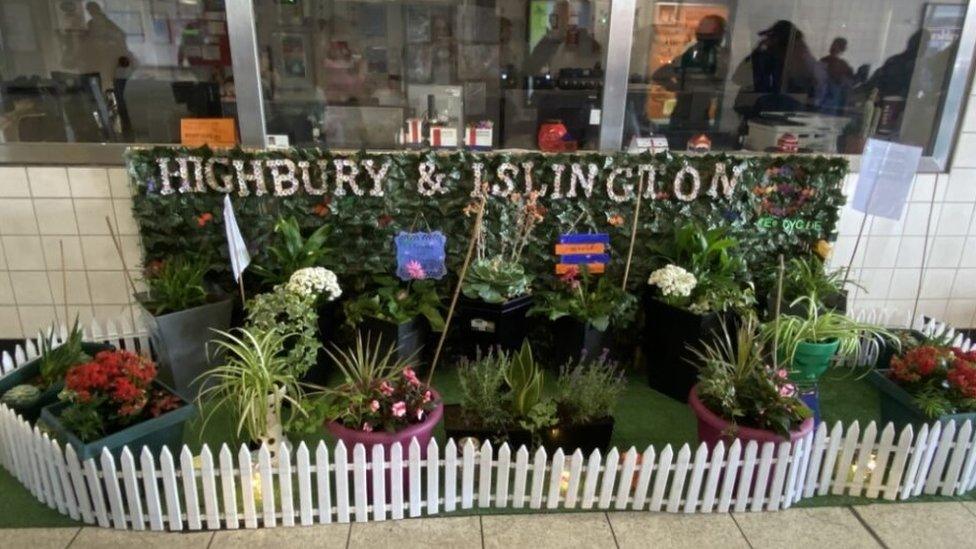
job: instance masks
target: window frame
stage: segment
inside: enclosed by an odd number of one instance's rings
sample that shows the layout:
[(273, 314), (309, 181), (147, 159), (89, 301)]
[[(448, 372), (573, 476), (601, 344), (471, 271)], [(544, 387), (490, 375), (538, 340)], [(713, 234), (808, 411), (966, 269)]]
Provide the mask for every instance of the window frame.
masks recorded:
[[(253, 0), (226, 0), (225, 5), (238, 110), (237, 118), (242, 147), (263, 148), (266, 141), (265, 112), (260, 76), (256, 23)], [(606, 152), (620, 151), (623, 145), (624, 120), (631, 51), (638, 0), (611, 0), (611, 18), (600, 127), (600, 150)], [(953, 153), (959, 139), (972, 79), (971, 75), (976, 47), (976, 0), (969, 0), (957, 53), (953, 62), (944, 102), (936, 129), (932, 155), (922, 157), (917, 173), (944, 173), (949, 170)], [(118, 165), (126, 148), (132, 145), (148, 146), (173, 144), (83, 143), (0, 143), (0, 164), (95, 165)], [(848, 155), (854, 169), (859, 163), (860, 155)], [(743, 151), (727, 151), (732, 155), (756, 154)]]

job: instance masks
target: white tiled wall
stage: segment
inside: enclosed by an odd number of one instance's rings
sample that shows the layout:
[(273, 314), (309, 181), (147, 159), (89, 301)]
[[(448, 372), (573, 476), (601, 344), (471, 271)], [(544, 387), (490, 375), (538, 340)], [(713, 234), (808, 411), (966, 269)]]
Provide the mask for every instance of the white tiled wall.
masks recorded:
[(33, 333), (57, 319), (78, 317), (85, 323), (94, 317), (101, 319), (127, 317), (132, 321), (133, 305), (121, 261), (113, 244), (104, 218), (108, 217), (120, 236), (127, 265), (135, 278), (141, 264), (141, 248), (137, 228), (131, 214), (131, 192), (124, 169), (97, 167), (0, 167), (0, 338), (14, 338)]

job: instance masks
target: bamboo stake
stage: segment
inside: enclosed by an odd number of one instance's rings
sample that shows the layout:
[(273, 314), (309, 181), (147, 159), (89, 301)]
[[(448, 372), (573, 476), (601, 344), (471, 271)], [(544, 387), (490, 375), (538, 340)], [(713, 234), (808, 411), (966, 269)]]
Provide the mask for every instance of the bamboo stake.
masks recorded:
[(784, 257), (781, 253), (779, 256), (779, 265), (777, 281), (776, 303), (775, 304), (773, 354), (774, 370), (779, 371), (778, 354), (779, 327), (783, 290), (783, 283), (785, 272), (785, 266)]
[(105, 219), (109, 231), (118, 255), (123, 268), (124, 275), (129, 284), (134, 296), (138, 293), (136, 287), (127, 267), (120, 241), (116, 234), (113, 226), (108, 215)]
[(487, 198), (487, 192), (482, 192), (480, 198), (479, 208), (474, 221), (474, 225), (465, 257), (452, 298), (450, 306), (445, 320), (445, 324), (440, 336), (431, 365), (427, 380), (427, 385), (430, 385), (434, 372), (439, 360), (443, 345), (446, 339), (463, 283), (474, 252), (475, 247), (480, 235)]
[(635, 245), (639, 217), (642, 201), (644, 182), (646, 176), (646, 172), (642, 172), (641, 176), (638, 181), (638, 185), (635, 209), (632, 223), (630, 240), (622, 285), (622, 290), (626, 291), (632, 260), (633, 253)]

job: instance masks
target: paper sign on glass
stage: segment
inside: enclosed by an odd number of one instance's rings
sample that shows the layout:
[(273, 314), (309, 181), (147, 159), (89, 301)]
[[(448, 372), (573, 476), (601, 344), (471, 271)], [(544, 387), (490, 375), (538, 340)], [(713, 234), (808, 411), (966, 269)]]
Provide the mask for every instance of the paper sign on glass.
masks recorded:
[(853, 202), (853, 209), (869, 214), (895, 220), (901, 219), (917, 169), (922, 151), (920, 147), (899, 144), (869, 138), (861, 158), (861, 165)]
[(234, 118), (182, 118), (181, 123), (181, 144), (188, 147), (196, 147), (207, 145), (213, 148), (222, 147), (234, 147), (237, 143), (236, 127)]
[(402, 280), (429, 279), (441, 279), (446, 273), (445, 261), (446, 257), (445, 247), (446, 243), (446, 236), (438, 230), (433, 232), (416, 232), (412, 233), (400, 232), (395, 238), (397, 266), (397, 276)]

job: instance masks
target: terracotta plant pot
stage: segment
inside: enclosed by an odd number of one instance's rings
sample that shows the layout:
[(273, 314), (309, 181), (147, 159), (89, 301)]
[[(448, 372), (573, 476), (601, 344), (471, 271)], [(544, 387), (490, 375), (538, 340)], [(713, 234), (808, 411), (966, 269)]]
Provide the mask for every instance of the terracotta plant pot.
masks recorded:
[(700, 442), (704, 442), (709, 448), (713, 447), (721, 440), (727, 445), (738, 439), (744, 444), (750, 441), (755, 441), (760, 444), (771, 442), (779, 443), (788, 440), (794, 442), (804, 437), (812, 431), (814, 426), (814, 421), (813, 417), (806, 418), (796, 431), (791, 431), (788, 439), (781, 435), (772, 431), (741, 426), (734, 428), (735, 435), (731, 435), (732, 429), (731, 423), (708, 409), (699, 399), (697, 395), (697, 384), (689, 392), (688, 402), (696, 416), (698, 424), (698, 433)]

